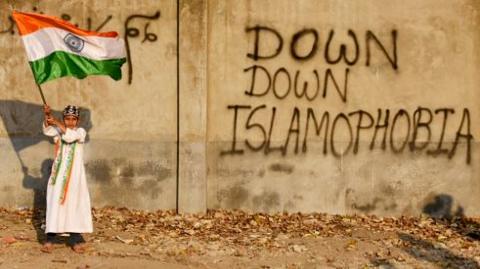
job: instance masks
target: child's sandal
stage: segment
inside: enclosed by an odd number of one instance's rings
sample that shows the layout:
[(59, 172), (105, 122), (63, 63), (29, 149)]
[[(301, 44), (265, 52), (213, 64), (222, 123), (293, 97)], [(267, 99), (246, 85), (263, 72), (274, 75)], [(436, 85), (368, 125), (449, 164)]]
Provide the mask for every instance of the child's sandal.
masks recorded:
[(86, 249), (85, 248), (85, 244), (83, 243), (79, 243), (74, 245), (73, 244), (72, 249), (73, 251), (79, 254), (81, 254), (85, 253)]
[(48, 242), (44, 244), (40, 250), (45, 253), (51, 253), (53, 250), (53, 244), (49, 242)]

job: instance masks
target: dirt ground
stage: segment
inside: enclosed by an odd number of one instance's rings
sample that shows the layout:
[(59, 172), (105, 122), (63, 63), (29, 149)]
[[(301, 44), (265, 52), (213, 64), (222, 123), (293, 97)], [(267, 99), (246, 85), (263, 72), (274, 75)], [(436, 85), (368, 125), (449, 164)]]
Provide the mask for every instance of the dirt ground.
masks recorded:
[(200, 215), (177, 215), (170, 211), (145, 212), (119, 208), (93, 209), (95, 232), (84, 236), (88, 243), (86, 254), (76, 254), (66, 245), (67, 237), (60, 237), (52, 254), (41, 253), (40, 248), (44, 239), (43, 224), (43, 212), (26, 209), (0, 209), (0, 268), (194, 268), (392, 268), (480, 268), (480, 220), (461, 218), (447, 220), (426, 218), (381, 218), (373, 216), (344, 216), (320, 214), (249, 214), (244, 212), (214, 210)]

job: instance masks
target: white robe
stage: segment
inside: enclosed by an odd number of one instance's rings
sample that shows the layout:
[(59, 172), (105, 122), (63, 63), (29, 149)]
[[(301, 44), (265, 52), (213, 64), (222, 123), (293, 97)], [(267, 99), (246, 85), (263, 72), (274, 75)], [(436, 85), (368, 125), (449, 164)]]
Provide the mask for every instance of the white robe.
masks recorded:
[[(55, 142), (58, 146), (54, 162), (52, 166), (52, 175), (54, 171), (57, 162), (57, 176), (50, 176), (47, 188), (46, 226), (45, 233), (89, 233), (93, 232), (90, 198), (87, 184), (83, 159), (83, 146), (86, 136), (86, 132), (83, 128), (67, 129), (65, 134), (61, 134), (60, 130), (56, 127), (43, 125), (43, 133), (48, 136), (53, 137)], [(72, 156), (71, 151), (75, 145), (71, 166), (70, 178), (68, 182), (68, 156)], [(62, 194), (66, 196), (62, 205)], [(63, 148), (60, 145), (60, 139), (62, 140)], [(64, 185), (67, 184), (66, 192)]]

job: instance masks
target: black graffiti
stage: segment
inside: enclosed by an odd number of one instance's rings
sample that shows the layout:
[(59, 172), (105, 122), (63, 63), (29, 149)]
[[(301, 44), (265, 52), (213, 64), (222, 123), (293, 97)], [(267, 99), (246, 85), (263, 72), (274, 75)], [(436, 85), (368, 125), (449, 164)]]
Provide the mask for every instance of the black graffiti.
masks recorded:
[(298, 152), (299, 145), (300, 129), (300, 111), (299, 109), (295, 107), (293, 113), (290, 124), (287, 134), (287, 137), (284, 145), (282, 149), (282, 153), (285, 154), (288, 147), (289, 142), (290, 138), (291, 135), (295, 135), (295, 144), (294, 153), (297, 154)]
[(327, 63), (332, 64), (336, 64), (340, 62), (343, 57), (344, 60), (346, 64), (347, 62), (347, 65), (353, 65), (358, 61), (360, 54), (360, 50), (358, 40), (353, 30), (348, 30), (348, 35), (353, 39), (355, 47), (355, 55), (353, 59), (352, 60), (348, 60), (347, 55), (347, 48), (345, 44), (341, 44), (340, 47), (339, 55), (338, 55), (337, 59), (333, 60), (331, 59), (330, 52), (330, 45), (334, 35), (334, 30), (331, 30), (327, 41), (325, 51), (324, 50), (325, 55), (324, 56)]
[[(273, 93), (277, 99), (283, 99), (289, 95), (291, 88), (291, 77), (289, 73), (286, 69), (282, 67), (283, 68), (279, 68), (275, 73), (273, 77), (273, 84), (272, 89)], [(288, 83), (280, 83), (280, 85), (286, 85), (287, 87), (283, 94), (279, 94), (278, 91), (278, 83), (276, 82), (280, 81), (277, 79), (280, 74), (284, 74), (283, 75), (288, 81)]]
[(327, 140), (329, 127), (329, 123), (330, 115), (328, 111), (324, 112), (321, 119), (320, 123), (318, 123), (315, 114), (314, 110), (312, 108), (308, 108), (307, 111), (307, 123), (305, 129), (303, 142), (302, 147), (302, 152), (305, 153), (307, 152), (307, 136), (309, 132), (310, 121), (313, 121), (316, 136), (320, 136), (321, 130), (325, 128), (323, 139), (324, 137), (323, 154), (326, 155), (327, 153)]
[[(4, 30), (0, 30), (0, 34), (11, 33), (12, 35), (15, 34), (14, 27), (15, 24), (13, 19), (12, 16), (8, 16), (8, 26)], [(96, 31), (100, 31), (113, 17), (112, 15), (108, 15), (104, 21), (94, 30)], [(71, 14), (64, 13), (60, 15), (60, 18), (65, 21), (71, 22), (72, 18)], [(87, 17), (87, 22), (86, 29), (90, 31), (92, 30), (92, 19), (91, 17)], [(37, 12), (40, 14), (44, 14), (44, 12), (40, 11), (38, 11), (37, 7), (33, 7), (33, 11)], [(82, 26), (78, 23), (71, 23), (73, 24), (77, 27)]]
[[(266, 68), (260, 65), (254, 65), (244, 69), (245, 73), (251, 72), (250, 88), (245, 91), (245, 95), (253, 97), (261, 97), (267, 95), (272, 90), (273, 95), (280, 100), (287, 98), (291, 91), (293, 86), (294, 90), (294, 94), (296, 98), (300, 99), (304, 97), (309, 101), (313, 101), (319, 95), (320, 87), (320, 77), (316, 68), (312, 72), (315, 79), (316, 85), (315, 89), (309, 95), (308, 87), (309, 83), (305, 80), (300, 91), (298, 83), (301, 71), (297, 70), (292, 84), (292, 78), (291, 71), (284, 67), (280, 67), (273, 73)], [(343, 86), (338, 83), (338, 76), (334, 76), (333, 70), (329, 68), (324, 71), (323, 89), (322, 98), (326, 99), (328, 90), (332, 87), (336, 90), (342, 102), (347, 103), (347, 92), (348, 86), (349, 68), (344, 69)], [(266, 84), (265, 89), (258, 89), (258, 83), (262, 82), (259, 78), (260, 73), (262, 73)], [(285, 77), (283, 83), (278, 83), (279, 77)]]
[(253, 109), (251, 113), (250, 113), (245, 126), (246, 130), (254, 129), (256, 128), (260, 130), (263, 138), (262, 143), (258, 146), (253, 146), (249, 140), (245, 138), (245, 143), (247, 147), (253, 151), (258, 151), (263, 149), (267, 139), (267, 134), (264, 127), (261, 124), (257, 123), (251, 123), (251, 121), (253, 117), (258, 110), (265, 109), (267, 105), (262, 105)]
[[(247, 27), (245, 32), (249, 33), (253, 31), (255, 35), (254, 49), (253, 53), (248, 53), (246, 56), (255, 60), (264, 59), (268, 59), (276, 57), (281, 51), (283, 47), (283, 40), (281, 36), (275, 29), (264, 26), (261, 26), (257, 25), (254, 27)], [(272, 34), (276, 37), (278, 42), (277, 47), (274, 52), (270, 55), (260, 55), (259, 49), (260, 45), (260, 32), (268, 33)]]
[[(347, 116), (343, 113), (339, 113), (335, 118), (333, 121), (331, 131), (330, 147), (332, 152), (333, 156), (338, 157), (340, 157), (347, 154), (349, 151), (352, 145), (353, 141), (353, 134), (351, 125), (349, 120)], [(337, 123), (339, 119), (343, 119), (343, 120), (348, 128), (349, 133), (349, 137), (350, 137), (348, 145), (346, 148), (342, 153), (338, 153), (334, 145), (335, 145), (335, 140), (332, 138), (336, 137), (335, 134)]]
[(242, 109), (250, 109), (251, 107), (252, 106), (244, 105), (233, 105), (226, 108), (231, 109), (233, 109), (234, 113), (233, 122), (233, 136), (231, 149), (227, 151), (223, 151), (222, 150), (221, 155), (230, 154), (234, 155), (237, 154), (243, 154), (244, 150), (236, 150), (237, 132), (238, 110)]
[[(355, 111), (348, 114), (349, 116), (358, 115), (357, 128), (356, 126), (355, 140), (353, 148), (353, 153), (357, 153), (358, 152), (360, 137), (360, 130), (370, 129), (373, 125), (374, 124), (374, 120), (372, 116), (367, 112), (362, 110), (357, 110), (359, 111)], [(369, 123), (366, 125), (362, 125), (364, 117), (365, 115), (367, 119), (368, 118)], [(377, 130), (376, 127), (375, 130)]]
[[(458, 125), (447, 121), (448, 115), (454, 114), (455, 110), (451, 108), (441, 108), (433, 110), (425, 107), (418, 107), (411, 115), (406, 109), (399, 109), (393, 114), (390, 109), (378, 109), (376, 120), (368, 111), (358, 110), (347, 113), (341, 112), (334, 115), (328, 111), (322, 111), (321, 118), (317, 116), (318, 112), (311, 108), (301, 109), (293, 106), (290, 116), (289, 124), (278, 124), (277, 109), (274, 105), (269, 110), (266, 104), (254, 107), (247, 105), (233, 105), (226, 107), (233, 112), (233, 131), (231, 147), (227, 150), (222, 151), (220, 155), (243, 155), (247, 152), (262, 152), (267, 155), (277, 151), (283, 156), (287, 155), (289, 151), (296, 155), (308, 153), (308, 142), (313, 136), (323, 140), (323, 155), (330, 153), (335, 157), (339, 158), (348, 154), (357, 155), (360, 151), (360, 141), (367, 141), (369, 150), (375, 149), (379, 131), (384, 130), (381, 138), (380, 149), (385, 150), (389, 148), (394, 153), (401, 153), (408, 147), (410, 152), (424, 152), (428, 156), (437, 156), (442, 155), (451, 158), (455, 155), (459, 144), (466, 141), (466, 163), (471, 164), (471, 142), (474, 138), (471, 132), (471, 122), (470, 113), (467, 108), (463, 109), (461, 121)], [(456, 127), (455, 139), (450, 149), (445, 147), (444, 140), (447, 126), (452, 126)], [(443, 128), (439, 131), (430, 126), (441, 119)], [(438, 134), (438, 141), (432, 141), (433, 134)], [(423, 134), (423, 141), (419, 144), (420, 130)], [(335, 143), (340, 142), (344, 144), (341, 150)], [(287, 130), (280, 130), (284, 125), (288, 126)], [(280, 145), (272, 146), (273, 140)], [(270, 124), (265, 123), (265, 119), (269, 120)], [(433, 148), (428, 147), (433, 144)]]
[[(293, 35), (292, 40), (290, 47), (290, 52), (293, 58), (299, 60), (306, 60), (313, 57), (316, 54), (318, 45), (318, 32), (314, 29), (305, 29)], [(297, 51), (297, 44), (301, 38), (305, 36), (305, 35), (309, 34), (313, 35), (314, 40), (313, 41), (312, 46), (309, 53), (304, 56), (300, 56)]]
[[(402, 153), (407, 144), (409, 140), (411, 122), (410, 117), (407, 111), (403, 109), (400, 109), (395, 115), (393, 119), (392, 124), (390, 135), (390, 142), (391, 150), (395, 153)], [(400, 118), (405, 117), (407, 125), (405, 126), (407, 126), (406, 131), (407, 129), (406, 135), (400, 148), (396, 147), (394, 143), (395, 137), (394, 139), (394, 134), (396, 134), (395, 129), (397, 125), (397, 120), (402, 119)]]
[[(86, 29), (89, 31), (101, 31), (108, 23), (113, 17), (112, 15), (107, 15), (103, 21), (94, 29), (93, 28), (93, 21), (91, 17), (87, 17), (86, 22)], [(72, 17), (71, 15), (67, 13), (64, 13), (60, 15), (60, 18), (65, 21), (71, 22), (72, 21)], [(83, 27), (85, 26), (78, 23), (73, 22), (73, 24), (77, 27)], [(37, 11), (37, 9), (35, 6), (32, 10)], [(38, 12), (41, 14), (43, 14), (43, 12)]]
[(303, 85), (302, 92), (298, 92), (298, 83), (300, 72), (301, 71), (297, 70), (295, 75), (294, 82), (294, 92), (296, 97), (300, 99), (304, 96), (308, 101), (312, 101), (318, 96), (320, 89), (320, 78), (317, 70), (315, 68), (313, 71), (316, 81), (316, 88), (315, 93), (311, 96), (309, 96), (307, 91), (308, 87), (308, 81), (303, 81)]
[[(101, 31), (108, 23), (113, 17), (112, 15), (108, 15), (104, 20), (104, 21), (99, 24), (94, 30), (95, 31)], [(92, 20), (89, 16), (87, 19), (87, 28), (90, 32), (93, 28), (93, 25)]]
[[(470, 131), (471, 120), (470, 119), (470, 114), (469, 110), (465, 108), (463, 111), (462, 117), (460, 125), (456, 134), (456, 137), (453, 146), (451, 150), (448, 154), (448, 158), (452, 158), (456, 152), (457, 146), (458, 144), (460, 139), (463, 138), (467, 140), (467, 158), (466, 162), (470, 164), (471, 158), (471, 142), (474, 138)], [(466, 133), (461, 133), (464, 128), (463, 127), (465, 123), (466, 120), (466, 129), (467, 127)]]
[(442, 154), (447, 154), (449, 150), (442, 147), (447, 120), (448, 118), (448, 113), (453, 114), (455, 110), (447, 108), (443, 108), (441, 109), (436, 109), (434, 114), (443, 113), (442, 131), (441, 134), (437, 148), (435, 150), (431, 150), (427, 151), (427, 155), (428, 154), (436, 156)]
[[(413, 129), (412, 140), (409, 145), (412, 151), (417, 150), (421, 150), (425, 149), (428, 145), (431, 139), (432, 132), (430, 127), (431, 121), (432, 123), (433, 117), (432, 113), (428, 108), (420, 107), (415, 111), (415, 112), (413, 116), (414, 125), (413, 123), (414, 128)], [(426, 138), (422, 145), (418, 145), (417, 143), (419, 131), (422, 128), (426, 131), (427, 135), (427, 140)], [(427, 116), (428, 114), (428, 119), (423, 121), (422, 120), (422, 116), (424, 112)]]
[(377, 124), (376, 122), (373, 137), (369, 147), (371, 151), (375, 147), (375, 143), (378, 131), (382, 129), (384, 130), (381, 145), (381, 149), (384, 150), (386, 149), (387, 127), (388, 129), (389, 121), (390, 110), (388, 109), (385, 110), (385, 118), (383, 122), (383, 124), (381, 124), (383, 111), (382, 109), (378, 109)]
[[(156, 20), (160, 18), (160, 11), (157, 11), (155, 14), (150, 16), (141, 14), (136, 14), (128, 16), (124, 24), (125, 32), (124, 37), (126, 45), (127, 54), (128, 62), (128, 84), (131, 84), (132, 80), (133, 72), (133, 67), (132, 69), (133, 61), (131, 55), (129, 42), (129, 38), (135, 38), (140, 36), (140, 30), (129, 25), (131, 20), (137, 19)], [(144, 36), (142, 43), (146, 41), (153, 42), (157, 40), (157, 36), (153, 33), (149, 33), (148, 30), (149, 23), (145, 23), (143, 34)]]
[[(297, 61), (305, 61), (314, 58), (319, 49), (323, 49), (323, 56), (325, 62), (332, 65), (339, 64), (343, 60), (347, 65), (352, 66), (356, 64), (359, 60), (361, 55), (361, 48), (357, 33), (351, 29), (347, 30), (347, 35), (352, 41), (353, 51), (352, 55), (347, 56), (350, 47), (343, 43), (340, 44), (337, 57), (332, 56), (334, 49), (332, 45), (335, 33), (334, 29), (330, 29), (328, 37), (323, 48), (319, 45), (321, 39), (318, 31), (313, 28), (305, 28), (294, 33), (290, 40), (290, 56)], [(247, 53), (247, 57), (255, 61), (272, 59), (278, 57), (282, 52), (284, 41), (284, 36), (276, 29), (266, 26), (256, 25), (255, 27), (246, 27), (246, 34), (253, 33), (253, 51)], [(391, 32), (391, 50), (390, 54), (385, 44), (370, 30), (366, 30), (364, 34), (365, 66), (370, 66), (374, 54), (372, 43), (381, 51), (394, 70), (398, 69), (397, 41), (398, 33), (394, 28)], [(309, 49), (305, 52), (298, 52), (298, 46), (304, 42), (309, 42), (306, 37), (314, 38), (309, 45), (301, 46)], [(274, 38), (275, 42), (265, 42), (266, 38)]]
[(12, 17), (13, 16), (8, 16), (8, 21), (9, 25), (5, 28), (2, 30), (0, 30), (0, 34), (4, 34), (11, 33), (9, 34), (13, 35), (15, 34), (14, 27), (14, 21)]
[(397, 35), (398, 35), (396, 30), (391, 30), (393, 53), (392, 51), (393, 56), (389, 55), (385, 47), (375, 35), (371, 31), (367, 31), (366, 34), (366, 66), (370, 66), (371, 54), (371, 50), (370, 46), (372, 42), (370, 41), (374, 40), (377, 45), (382, 51), (392, 66), (393, 69), (398, 69), (397, 45)]
[(286, 152), (285, 151), (286, 148), (281, 145), (279, 146), (272, 146), (272, 138), (274, 133), (273, 132), (275, 124), (276, 116), (276, 107), (272, 107), (272, 114), (269, 127), (269, 130), (266, 143), (265, 144), (265, 149), (264, 151), (266, 155), (267, 155), (272, 152), (278, 151), (285, 155)]
[(144, 27), (144, 34), (145, 32), (144, 39), (142, 41), (143, 44), (146, 41), (153, 42), (157, 41), (158, 38), (156, 34), (148, 32), (148, 28), (150, 25), (150, 23), (147, 23)]

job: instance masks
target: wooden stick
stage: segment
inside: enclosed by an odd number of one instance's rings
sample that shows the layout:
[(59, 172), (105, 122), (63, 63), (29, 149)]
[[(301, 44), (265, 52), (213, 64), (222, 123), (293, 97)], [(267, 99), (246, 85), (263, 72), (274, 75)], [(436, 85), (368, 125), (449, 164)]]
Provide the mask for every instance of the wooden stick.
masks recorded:
[(37, 86), (39, 91), (44, 105), (45, 105), (47, 104), (45, 98), (41, 87), (40, 84), (36, 83)]

